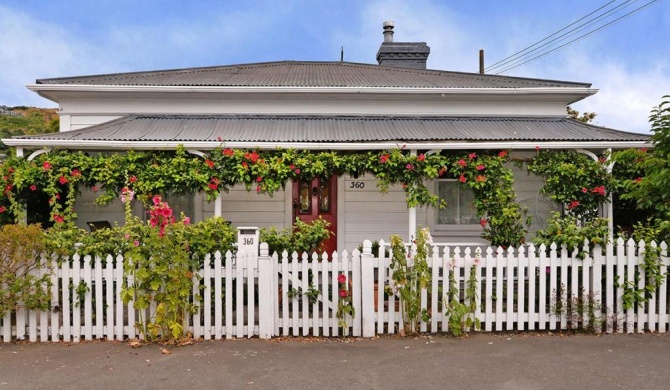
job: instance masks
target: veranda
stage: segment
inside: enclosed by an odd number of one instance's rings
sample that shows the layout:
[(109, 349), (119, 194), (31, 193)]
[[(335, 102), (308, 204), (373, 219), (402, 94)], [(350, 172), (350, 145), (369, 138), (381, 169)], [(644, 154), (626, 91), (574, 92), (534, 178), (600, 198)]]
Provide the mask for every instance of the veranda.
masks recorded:
[[(439, 333), (449, 331), (445, 303), (450, 291), (461, 302), (468, 304), (463, 290), (475, 282), (476, 302), (472, 315), (481, 321), (481, 331), (531, 331), (581, 329), (597, 332), (666, 332), (670, 330), (669, 288), (666, 277), (645, 303), (624, 308), (624, 285), (645, 288), (644, 244), (619, 239), (616, 243), (588, 250), (584, 258), (565, 248), (524, 245), (515, 250), (462, 248), (436, 243), (428, 260), (432, 275), (430, 288), (421, 292), (421, 306), (430, 317), (420, 323), (420, 332)], [(370, 241), (365, 240), (362, 251), (318, 255), (268, 254), (266, 243), (261, 244), (259, 255), (241, 252), (236, 256), (230, 253), (207, 256), (203, 267), (195, 277), (202, 296), (197, 313), (186, 318), (187, 329), (197, 339), (291, 336), (337, 337), (342, 336), (370, 337), (398, 332), (402, 320), (397, 297), (384, 291), (390, 280), (389, 257), (385, 250), (388, 244), (382, 243), (378, 257), (373, 257)], [(49, 273), (52, 281), (50, 312), (19, 311), (5, 315), (0, 322), (0, 335), (5, 343), (14, 340), (77, 342), (95, 339), (122, 340), (140, 337), (135, 325), (140, 316), (131, 303), (123, 305), (120, 295), (124, 275), (122, 257), (80, 257), (76, 255), (58, 267), (38, 269), (39, 274)], [(351, 293), (355, 314), (346, 318), (346, 326), (340, 327), (336, 313), (338, 302), (338, 277), (345, 274)], [(664, 242), (661, 246), (661, 272), (665, 274), (670, 264)], [(151, 316), (153, 307), (141, 317)]]

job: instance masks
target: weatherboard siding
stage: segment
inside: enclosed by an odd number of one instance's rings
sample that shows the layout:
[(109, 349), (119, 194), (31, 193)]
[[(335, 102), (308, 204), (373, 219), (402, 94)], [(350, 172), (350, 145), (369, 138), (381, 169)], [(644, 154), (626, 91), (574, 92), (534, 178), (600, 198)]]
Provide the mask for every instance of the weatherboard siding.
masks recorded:
[[(231, 188), (228, 193), (223, 192), (221, 197), (222, 207), (222, 217), (226, 220), (231, 222), (233, 226), (240, 227), (257, 227), (261, 228), (275, 226), (281, 229), (286, 225), (286, 213), (291, 211), (286, 207), (286, 191), (282, 190), (275, 192), (272, 196), (265, 194), (257, 194), (255, 190), (247, 191), (244, 186), (240, 186)], [(209, 218), (214, 216), (215, 205), (214, 201), (208, 203), (205, 198), (202, 207), (203, 218)]]

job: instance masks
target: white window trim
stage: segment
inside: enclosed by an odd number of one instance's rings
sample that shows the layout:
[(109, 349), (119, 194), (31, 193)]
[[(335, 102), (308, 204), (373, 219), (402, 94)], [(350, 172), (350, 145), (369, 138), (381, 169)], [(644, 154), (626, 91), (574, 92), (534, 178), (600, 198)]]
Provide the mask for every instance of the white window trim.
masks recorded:
[[(428, 217), (431, 223), (432, 229), (435, 233), (442, 232), (448, 233), (452, 236), (467, 236), (480, 235), (484, 228), (478, 223), (474, 224), (438, 224), (439, 205), (431, 208), (430, 209)], [(438, 188), (439, 182), (444, 182), (448, 181), (452, 182), (456, 182), (458, 179), (444, 178), (432, 180), (433, 181), (428, 185), (433, 187), (433, 192), (437, 195), (439, 195), (439, 190)]]

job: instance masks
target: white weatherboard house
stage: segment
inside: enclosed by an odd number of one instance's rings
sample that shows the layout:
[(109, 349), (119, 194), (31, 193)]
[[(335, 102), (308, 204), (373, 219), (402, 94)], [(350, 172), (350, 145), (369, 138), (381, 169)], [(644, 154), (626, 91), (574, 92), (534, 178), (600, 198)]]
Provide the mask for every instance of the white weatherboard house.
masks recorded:
[[(556, 81), (425, 69), (429, 50), (425, 43), (393, 43), (393, 23), (384, 23), (384, 40), (377, 55), (379, 64), (286, 61), (186, 69), (42, 79), (27, 87), (59, 105), (60, 133), (4, 140), (22, 155), (46, 149), (106, 151), (173, 149), (181, 144), (194, 153), (218, 147), (273, 149), (277, 147), (316, 150), (383, 150), (404, 146), (410, 151), (420, 153), (443, 150), (510, 149), (513, 156), (533, 156), (537, 147), (545, 149), (576, 149), (588, 154), (646, 145), (650, 137), (586, 124), (566, 118), (566, 106), (598, 92), (587, 83)], [(451, 180), (437, 180), (431, 185), (449, 205), (446, 209), (425, 208), (407, 209), (404, 191), (399, 186), (382, 195), (376, 187), (374, 177), (345, 175), (324, 183), (296, 183), (271, 196), (247, 192), (243, 186), (222, 194), (215, 202), (207, 202), (201, 194), (177, 198), (167, 196), (172, 206), (199, 220), (219, 214), (236, 226), (287, 227), (301, 211), (293, 205), (311, 203), (328, 207), (312, 207), (310, 212), (321, 214), (334, 225), (338, 250), (353, 250), (364, 239), (388, 239), (390, 234), (402, 234), (405, 238), (419, 226), (429, 226), (437, 242), (482, 242), (480, 224), (470, 204), (471, 195)], [(535, 218), (534, 229), (541, 227), (549, 212), (559, 207), (539, 194), (543, 179), (515, 169), (517, 198)], [(93, 204), (96, 194), (85, 189), (76, 206), (79, 226), (86, 227), (86, 221), (123, 221), (123, 208), (120, 202), (100, 208)], [(326, 190), (309, 191), (322, 185)]]

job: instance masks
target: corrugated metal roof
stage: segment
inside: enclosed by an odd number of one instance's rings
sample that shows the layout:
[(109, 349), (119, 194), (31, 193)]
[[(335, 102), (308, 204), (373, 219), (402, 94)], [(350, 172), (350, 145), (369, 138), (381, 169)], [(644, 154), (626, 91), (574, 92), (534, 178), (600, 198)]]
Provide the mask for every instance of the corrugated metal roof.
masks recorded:
[(44, 79), (37, 79), (38, 84), (106, 85), (145, 86), (208, 86), (231, 87), (375, 87), (379, 88), (392, 87), (419, 88), (517, 88), (578, 87), (589, 88), (591, 84), (583, 83), (467, 73), (432, 70), (423, 70), (344, 62), (313, 62), (284, 61), (274, 62), (198, 68), (99, 75)]
[(461, 141), (465, 142), (508, 141), (650, 141), (648, 135), (620, 131), (591, 125), (567, 118), (553, 117), (522, 118), (514, 117), (410, 117), (375, 116), (366, 117), (354, 116), (276, 116), (254, 115), (133, 115), (80, 130), (30, 136), (18, 136), (13, 138), (27, 139), (97, 141), (163, 141), (186, 142), (192, 141), (257, 142), (357, 142), (366, 143), (384, 141)]

